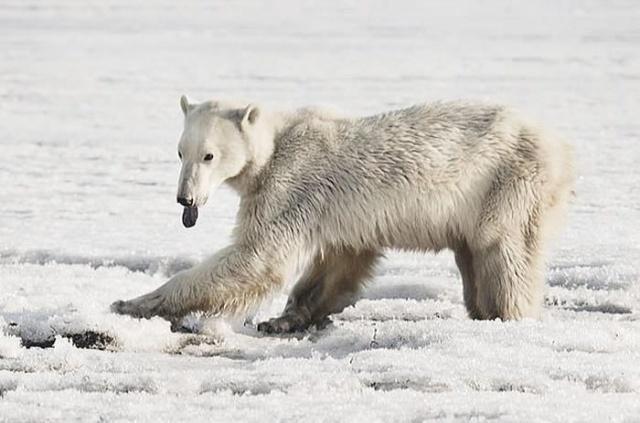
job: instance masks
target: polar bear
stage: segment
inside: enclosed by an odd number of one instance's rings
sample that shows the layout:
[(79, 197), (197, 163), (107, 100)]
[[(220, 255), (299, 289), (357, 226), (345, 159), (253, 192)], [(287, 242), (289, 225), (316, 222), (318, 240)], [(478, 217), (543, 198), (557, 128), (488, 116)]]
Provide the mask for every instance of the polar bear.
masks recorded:
[(543, 292), (543, 246), (552, 226), (561, 219), (571, 194), (573, 178), (571, 149), (566, 143), (544, 133), (503, 106), (460, 102), (435, 102), (362, 118), (338, 117), (308, 108), (282, 114), (259, 106), (217, 101), (192, 104), (183, 96), (180, 103), (186, 120), (177, 151), (182, 164), (177, 195), (178, 202), (184, 206), (183, 221), (188, 228), (196, 223), (198, 207), (205, 205), (210, 191), (226, 181), (241, 197), (232, 244), (199, 265), (177, 274), (155, 291), (128, 301), (113, 302), (113, 312), (147, 318), (158, 315), (174, 322), (192, 310), (222, 315), (243, 312), (284, 282), (285, 269), (302, 255), (311, 259), (292, 291), (282, 316), (259, 324), (258, 330), (271, 333), (298, 331), (325, 321), (328, 316), (352, 304), (363, 284), (372, 277), (375, 264), (387, 248), (422, 252), (452, 249), (461, 275), (465, 305), (471, 319), (518, 319), (540, 315)]

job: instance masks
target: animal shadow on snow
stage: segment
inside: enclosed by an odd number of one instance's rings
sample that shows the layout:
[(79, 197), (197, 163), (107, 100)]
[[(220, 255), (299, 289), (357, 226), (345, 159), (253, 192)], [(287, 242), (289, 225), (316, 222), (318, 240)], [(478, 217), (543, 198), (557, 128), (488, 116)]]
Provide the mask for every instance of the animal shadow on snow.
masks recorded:
[(395, 285), (370, 286), (363, 292), (361, 299), (377, 300), (388, 299), (411, 299), (419, 301), (424, 300), (437, 300), (442, 292), (425, 284), (393, 284)]

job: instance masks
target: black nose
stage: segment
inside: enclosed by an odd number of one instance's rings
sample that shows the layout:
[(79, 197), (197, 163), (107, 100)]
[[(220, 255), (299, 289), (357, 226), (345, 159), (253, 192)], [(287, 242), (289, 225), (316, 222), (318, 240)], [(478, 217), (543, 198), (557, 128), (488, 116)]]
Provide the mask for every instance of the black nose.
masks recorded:
[(177, 200), (178, 203), (186, 207), (191, 207), (193, 204), (193, 199), (191, 198), (188, 199), (183, 197), (178, 197)]

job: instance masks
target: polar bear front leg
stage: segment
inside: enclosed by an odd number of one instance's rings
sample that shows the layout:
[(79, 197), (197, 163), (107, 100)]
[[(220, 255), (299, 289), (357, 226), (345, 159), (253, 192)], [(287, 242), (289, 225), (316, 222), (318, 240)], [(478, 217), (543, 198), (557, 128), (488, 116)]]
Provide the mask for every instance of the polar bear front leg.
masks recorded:
[(285, 333), (303, 331), (313, 325), (320, 327), (327, 323), (329, 314), (341, 312), (346, 306), (353, 304), (361, 287), (372, 275), (375, 264), (380, 256), (376, 250), (365, 250), (357, 251), (346, 248), (338, 249), (326, 248), (314, 258), (310, 266), (295, 286), (288, 300), (287, 305), (281, 316), (261, 323), (257, 327), (258, 331), (266, 333)]
[(273, 269), (283, 268), (278, 263), (275, 255), (264, 255), (256, 254), (255, 249), (248, 249), (237, 246), (230, 246), (209, 259), (191, 269), (178, 273), (162, 286), (151, 292), (128, 301), (116, 301), (110, 306), (113, 312), (140, 318), (159, 316), (174, 322), (190, 312), (199, 311), (214, 314), (232, 314), (245, 311), (266, 295), (270, 291), (282, 283), (282, 275)]
[(180, 285), (187, 284), (193, 284), (194, 278), (186, 273), (190, 271), (185, 271), (176, 275), (157, 289), (149, 293), (127, 301), (120, 300), (115, 302), (111, 305), (111, 311), (118, 314), (128, 315), (138, 318), (150, 318), (154, 316), (160, 316), (170, 320), (176, 319), (182, 317), (186, 312), (183, 313), (184, 305), (190, 303), (189, 298), (183, 298), (176, 302), (176, 294), (180, 292)]

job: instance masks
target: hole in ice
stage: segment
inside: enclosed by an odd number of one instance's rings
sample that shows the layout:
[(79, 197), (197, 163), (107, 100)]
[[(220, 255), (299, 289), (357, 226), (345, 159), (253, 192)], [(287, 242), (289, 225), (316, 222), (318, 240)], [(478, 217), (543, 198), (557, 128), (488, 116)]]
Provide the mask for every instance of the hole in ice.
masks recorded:
[[(116, 346), (115, 338), (107, 334), (89, 330), (84, 332), (76, 333), (58, 334), (61, 336), (70, 340), (75, 347), (83, 349), (87, 349), (106, 350)], [(32, 348), (36, 347), (41, 348), (53, 348), (55, 341), (55, 337), (50, 337), (43, 339), (31, 339), (21, 336), (21, 342), (23, 347), (28, 348)]]
[(69, 338), (74, 346), (78, 348), (104, 350), (115, 345), (115, 341), (113, 337), (107, 334), (89, 330), (84, 332), (64, 335), (62, 336)]
[(5, 330), (8, 334), (20, 338), (22, 346), (26, 348), (53, 348), (56, 336), (60, 336), (69, 339), (76, 348), (102, 350), (115, 349), (117, 342), (115, 338), (110, 334), (94, 330), (68, 327), (54, 327), (48, 319), (48, 313), (34, 313), (30, 314), (23, 314), (16, 316), (16, 320), (10, 320)]

